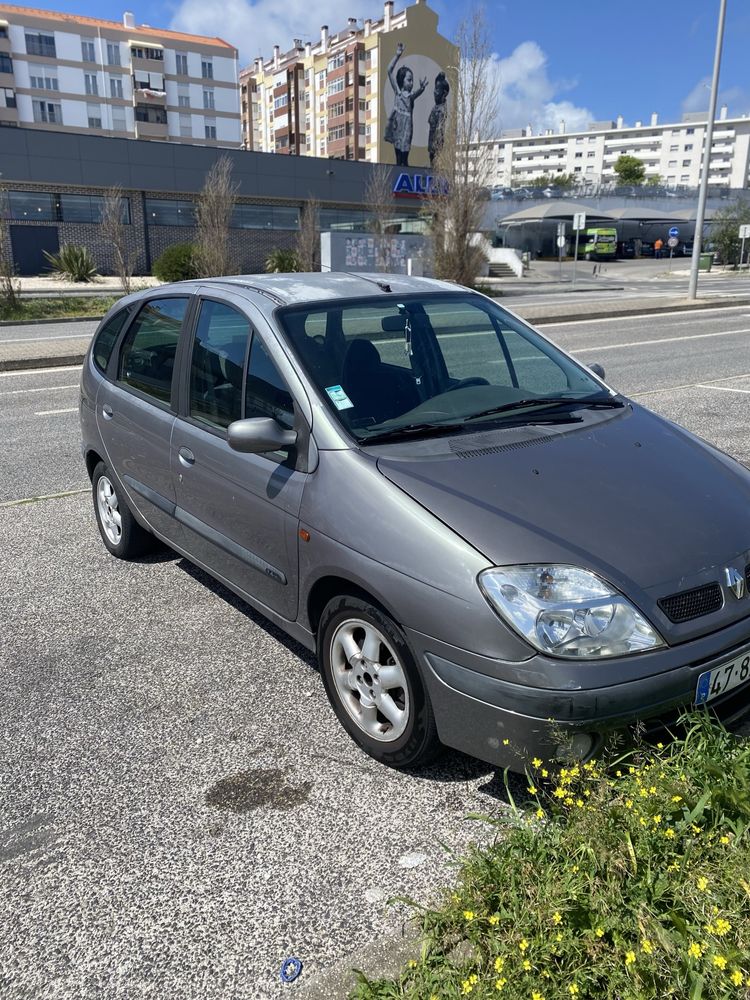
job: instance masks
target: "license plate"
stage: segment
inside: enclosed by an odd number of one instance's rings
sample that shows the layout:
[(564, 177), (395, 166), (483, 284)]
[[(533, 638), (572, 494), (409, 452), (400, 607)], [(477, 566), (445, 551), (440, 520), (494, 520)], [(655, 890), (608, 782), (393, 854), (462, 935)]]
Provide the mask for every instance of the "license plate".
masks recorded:
[(750, 680), (750, 652), (746, 654), (703, 673), (699, 677), (697, 685), (695, 703), (698, 705), (707, 703)]

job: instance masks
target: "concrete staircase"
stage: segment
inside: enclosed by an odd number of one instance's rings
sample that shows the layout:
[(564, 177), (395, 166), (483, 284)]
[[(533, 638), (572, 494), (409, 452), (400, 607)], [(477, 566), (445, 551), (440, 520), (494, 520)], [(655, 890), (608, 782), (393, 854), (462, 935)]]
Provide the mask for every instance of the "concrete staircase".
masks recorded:
[(488, 277), (497, 278), (512, 278), (516, 277), (515, 271), (507, 263), (496, 261), (490, 261), (488, 267)]

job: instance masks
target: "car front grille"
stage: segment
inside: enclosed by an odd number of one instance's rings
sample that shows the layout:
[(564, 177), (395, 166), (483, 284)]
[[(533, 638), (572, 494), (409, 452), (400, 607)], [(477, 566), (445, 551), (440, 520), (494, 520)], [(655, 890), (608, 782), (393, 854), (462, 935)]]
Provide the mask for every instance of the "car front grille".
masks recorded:
[[(658, 605), (670, 621), (674, 623), (682, 623), (709, 614), (722, 608), (723, 598), (721, 587), (716, 581), (690, 590), (663, 598), (658, 601)], [(750, 575), (750, 566), (746, 572)]]

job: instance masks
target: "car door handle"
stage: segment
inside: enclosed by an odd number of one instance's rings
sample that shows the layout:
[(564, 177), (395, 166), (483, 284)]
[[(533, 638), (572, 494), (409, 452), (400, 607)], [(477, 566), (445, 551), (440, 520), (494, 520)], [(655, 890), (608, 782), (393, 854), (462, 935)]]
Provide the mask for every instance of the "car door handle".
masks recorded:
[(185, 447), (180, 447), (178, 454), (179, 460), (182, 465), (188, 467), (194, 465), (195, 461), (195, 457), (192, 451)]
[(112, 407), (108, 404), (103, 404), (102, 409), (102, 415), (104, 419), (109, 420), (113, 419), (113, 411)]

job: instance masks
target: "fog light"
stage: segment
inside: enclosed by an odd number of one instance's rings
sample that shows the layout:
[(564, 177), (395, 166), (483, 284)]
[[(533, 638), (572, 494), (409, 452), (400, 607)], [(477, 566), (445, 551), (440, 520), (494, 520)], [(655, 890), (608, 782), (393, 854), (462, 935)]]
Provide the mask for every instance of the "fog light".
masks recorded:
[(584, 733), (577, 733), (573, 735), (563, 744), (558, 745), (555, 752), (556, 759), (567, 762), (579, 761), (585, 759), (590, 753), (594, 744), (594, 736)]

